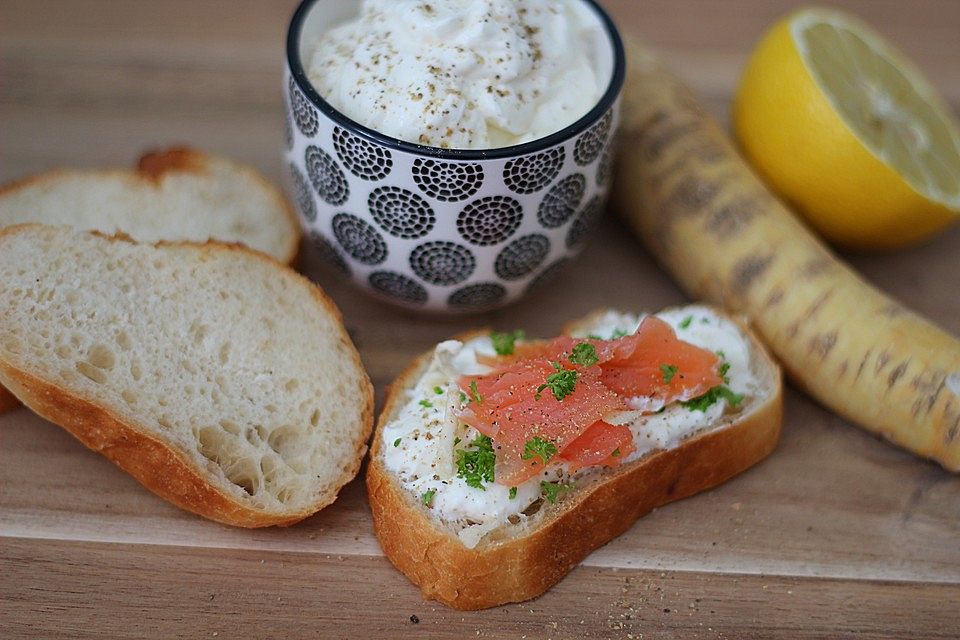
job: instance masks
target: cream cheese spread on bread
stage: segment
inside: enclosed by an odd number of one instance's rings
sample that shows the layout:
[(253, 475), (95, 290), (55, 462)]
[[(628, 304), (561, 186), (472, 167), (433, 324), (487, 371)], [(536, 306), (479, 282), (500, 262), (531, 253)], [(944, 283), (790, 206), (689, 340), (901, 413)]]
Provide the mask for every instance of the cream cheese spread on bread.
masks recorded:
[[(485, 483), (482, 489), (468, 485), (465, 479), (456, 475), (455, 450), (459, 443), (469, 443), (480, 434), (459, 421), (457, 413), (465, 401), (456, 381), (463, 375), (480, 375), (490, 372), (490, 368), (478, 362), (477, 355), (494, 356), (495, 352), (490, 336), (479, 336), (463, 342), (452, 340), (437, 344), (431, 362), (413, 389), (408, 391), (408, 400), (396, 418), (383, 427), (381, 446), (386, 467), (396, 475), (402, 487), (418, 497), (429, 496), (429, 505), (437, 517), (456, 531), (465, 546), (473, 548), (488, 531), (502, 525), (521, 521), (525, 510), (541, 498), (541, 481), (575, 481), (589, 474), (604, 473), (601, 467), (587, 467), (569, 475), (564, 463), (550, 464), (537, 476), (514, 488), (494, 483)], [(736, 394), (751, 397), (759, 392), (758, 383), (751, 371), (749, 340), (739, 326), (704, 307), (691, 306), (655, 314), (673, 328), (681, 340), (721, 354), (729, 365), (727, 386)], [(702, 411), (691, 409), (675, 402), (663, 408), (643, 406), (643, 398), (627, 401), (640, 409), (614, 412), (604, 417), (605, 421), (628, 426), (633, 434), (636, 450), (623, 461), (628, 463), (656, 450), (673, 448), (693, 434), (718, 423), (729, 407), (727, 399), (721, 398)], [(607, 311), (594, 319), (590, 326), (580, 326), (574, 337), (598, 336), (607, 339), (636, 331), (643, 316)]]

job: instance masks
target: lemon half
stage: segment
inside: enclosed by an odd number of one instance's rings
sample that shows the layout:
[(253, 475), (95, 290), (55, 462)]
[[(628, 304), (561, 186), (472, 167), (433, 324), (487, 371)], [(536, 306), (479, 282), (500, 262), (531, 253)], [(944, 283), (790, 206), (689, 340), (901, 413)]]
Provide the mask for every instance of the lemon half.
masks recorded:
[(800, 10), (775, 25), (758, 44), (744, 72), (734, 104), (733, 126), (742, 150), (767, 183), (801, 213), (815, 229), (836, 244), (852, 248), (871, 249), (902, 247), (924, 240), (960, 218), (960, 132), (943, 101), (915, 67), (866, 24), (840, 11), (813, 8)]

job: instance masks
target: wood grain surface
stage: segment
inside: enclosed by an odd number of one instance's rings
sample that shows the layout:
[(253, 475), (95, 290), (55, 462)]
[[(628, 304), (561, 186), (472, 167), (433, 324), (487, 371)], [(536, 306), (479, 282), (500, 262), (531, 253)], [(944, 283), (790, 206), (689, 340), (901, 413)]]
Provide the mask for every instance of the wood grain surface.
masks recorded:
[[(556, 587), (535, 601), (466, 615), (426, 601), (378, 552), (361, 481), (348, 484), (334, 506), (290, 529), (248, 531), (231, 529), (190, 516), (155, 498), (104, 459), (86, 451), (66, 433), (22, 410), (0, 417), (0, 638), (150, 637), (223, 638), (457, 637), (526, 638), (958, 638), (960, 625), (960, 480), (853, 427), (789, 389), (782, 445), (765, 463), (713, 492), (658, 510), (596, 553)], [(184, 142), (238, 158), (280, 180), (282, 39), (293, 1), (0, 0), (0, 182), (59, 166), (127, 165), (146, 148)], [(558, 283), (499, 313), (448, 321), (396, 311), (356, 292), (306, 248), (303, 267), (339, 304), (382, 400), (384, 387), (414, 355), (449, 335), (482, 323), (552, 335), (563, 322), (600, 306), (655, 310), (685, 299), (612, 215)], [(644, 38), (697, 89), (717, 116), (724, 119), (740, 68), (762, 29), (794, 4), (778, 0), (613, 0), (605, 2), (623, 29)], [(838, 2), (868, 19), (915, 59), (957, 112), (960, 101), (960, 4), (954, 0)], [(960, 226), (924, 246), (895, 254), (847, 256), (868, 278), (954, 333), (960, 333)]]

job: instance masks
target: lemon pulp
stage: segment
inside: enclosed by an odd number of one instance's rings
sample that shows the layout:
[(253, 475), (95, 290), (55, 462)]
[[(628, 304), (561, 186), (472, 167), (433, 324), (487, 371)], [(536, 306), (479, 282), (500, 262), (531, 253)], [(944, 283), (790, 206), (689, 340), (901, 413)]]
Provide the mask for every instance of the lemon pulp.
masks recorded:
[(919, 73), (867, 26), (835, 13), (814, 10), (797, 16), (793, 21), (791, 30), (800, 54), (829, 101), (864, 145), (883, 162), (894, 167), (913, 188), (935, 201), (952, 208), (960, 208), (960, 137), (933, 91)]
[(960, 133), (950, 113), (920, 73), (877, 34), (855, 18), (837, 10), (803, 9), (777, 22), (758, 43), (745, 68), (733, 105), (733, 128), (743, 153), (763, 179), (823, 236), (838, 245), (863, 249), (896, 248), (923, 241), (960, 218)]

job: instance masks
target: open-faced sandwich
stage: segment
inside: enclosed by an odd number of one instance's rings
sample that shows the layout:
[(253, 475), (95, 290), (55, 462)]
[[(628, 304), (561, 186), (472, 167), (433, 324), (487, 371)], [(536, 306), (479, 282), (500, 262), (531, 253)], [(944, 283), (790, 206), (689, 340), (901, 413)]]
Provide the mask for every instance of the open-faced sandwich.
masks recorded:
[(478, 332), (444, 342), (417, 360), (393, 385), (374, 438), (367, 480), (376, 533), (386, 554), (428, 597), (460, 609), (478, 609), (535, 597), (557, 582), (590, 552), (625, 531), (636, 519), (658, 506), (716, 486), (766, 457), (775, 448), (781, 425), (781, 372), (745, 326), (711, 307), (691, 306), (645, 316), (602, 310), (568, 327), (566, 335), (550, 340), (525, 340), (521, 333)]

